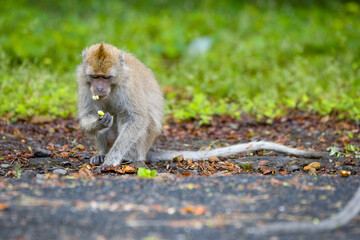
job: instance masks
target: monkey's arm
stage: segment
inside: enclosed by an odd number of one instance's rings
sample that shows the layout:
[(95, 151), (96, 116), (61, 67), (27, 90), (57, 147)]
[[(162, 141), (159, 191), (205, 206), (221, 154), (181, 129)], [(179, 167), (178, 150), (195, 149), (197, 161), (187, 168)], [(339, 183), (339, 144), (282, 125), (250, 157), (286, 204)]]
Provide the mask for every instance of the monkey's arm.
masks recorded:
[(85, 117), (81, 118), (80, 122), (80, 126), (81, 126), (83, 130), (91, 134), (94, 134), (99, 131), (105, 128), (111, 127), (113, 122), (113, 118), (109, 113), (105, 113), (105, 115), (104, 116), (100, 116), (93, 114), (89, 114)]
[(171, 160), (176, 156), (183, 155), (185, 159), (188, 158), (195, 160), (201, 160), (206, 159), (212, 156), (223, 157), (234, 155), (245, 152), (250, 152), (260, 150), (270, 150), (284, 153), (297, 156), (303, 157), (316, 158), (320, 158), (326, 156), (326, 152), (314, 152), (296, 149), (297, 148), (291, 148), (278, 143), (263, 141), (259, 141), (257, 142), (253, 142), (233, 145), (227, 147), (209, 150), (201, 151), (152, 151), (148, 152), (147, 156), (147, 160), (151, 162), (163, 161), (167, 161)]
[(113, 117), (108, 113), (107, 113), (103, 116), (99, 116), (96, 109), (92, 99), (88, 96), (90, 96), (90, 92), (86, 89), (80, 89), (78, 103), (78, 107), (79, 111), (78, 114), (78, 118), (80, 119), (79, 123), (82, 129), (86, 132), (90, 134), (94, 134), (98, 131), (111, 126), (113, 121)]

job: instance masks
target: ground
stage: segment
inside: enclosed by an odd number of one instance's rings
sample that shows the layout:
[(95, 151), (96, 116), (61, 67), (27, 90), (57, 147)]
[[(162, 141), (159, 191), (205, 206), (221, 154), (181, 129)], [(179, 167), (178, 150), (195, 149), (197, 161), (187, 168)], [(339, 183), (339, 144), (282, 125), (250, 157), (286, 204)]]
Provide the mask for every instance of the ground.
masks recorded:
[[(241, 120), (223, 116), (213, 117), (211, 124), (200, 126), (197, 121), (178, 122), (171, 118), (166, 119), (163, 133), (155, 144), (157, 148), (192, 149), (221, 146), (238, 142), (246, 142), (259, 139), (273, 141), (308, 150), (325, 150), (332, 145), (340, 156), (331, 156), (320, 159), (305, 159), (268, 152), (248, 153), (226, 159), (213, 158), (209, 161), (194, 162), (186, 158), (148, 166), (157, 170), (158, 176), (153, 179), (138, 178), (133, 168), (124, 166), (98, 174), (94, 171), (96, 167), (88, 164), (90, 158), (95, 152), (89, 139), (83, 135), (74, 119), (51, 119), (35, 117), (30, 121), (0, 122), (0, 175), (0, 236), (5, 239), (191, 239), (267, 239), (271, 236), (258, 237), (248, 231), (276, 221), (310, 221), (315, 223), (332, 216), (343, 208), (360, 185), (358, 152), (351, 151), (350, 145), (359, 146), (359, 123), (297, 112), (284, 117), (258, 122), (253, 121), (251, 116), (243, 116)], [(356, 217), (348, 225), (334, 231), (314, 234), (274, 235), (275, 239), (357, 239), (360, 233), (360, 218)], [(310, 165), (314, 167), (309, 170), (303, 170)]]
[[(240, 142), (247, 142), (260, 139), (277, 142), (293, 147), (305, 149), (310, 151), (314, 150), (325, 151), (329, 147), (334, 147), (339, 151), (343, 151), (347, 145), (360, 146), (360, 136), (359, 123), (352, 121), (342, 121), (328, 116), (322, 117), (300, 112), (296, 112), (283, 117), (257, 122), (250, 116), (242, 116), (241, 120), (226, 116), (214, 116), (209, 125), (199, 125), (197, 120), (182, 122), (169, 118), (165, 121), (163, 134), (156, 140), (155, 147), (165, 149), (197, 149), (210, 147), (219, 147)], [(35, 117), (30, 121), (24, 121), (10, 122), (0, 121), (0, 155), (1, 159), (0, 174), (4, 176), (14, 177), (14, 168), (19, 162), (22, 171), (29, 170), (37, 174), (52, 173), (54, 169), (63, 169), (70, 173), (76, 173), (84, 163), (88, 163), (90, 157), (96, 153), (90, 140), (81, 132), (75, 119), (71, 118), (65, 119), (60, 118), (53, 120), (47, 118)], [(351, 175), (358, 175), (359, 167), (356, 157), (338, 158), (334, 157), (317, 160), (311, 159), (306, 160), (269, 152), (255, 152), (232, 157), (228, 160), (215, 158), (210, 161), (193, 162), (186, 159), (174, 161), (170, 159), (166, 164), (148, 165), (149, 168), (155, 169), (160, 173), (167, 173), (185, 176), (223, 174), (229, 175), (240, 174), (262, 174), (283, 175), (299, 173), (309, 174), (302, 168), (314, 161), (320, 161), (320, 168), (310, 173), (318, 174), (339, 174), (340, 170), (351, 171)], [(39, 148), (49, 151), (50, 156), (39, 157), (34, 151)]]

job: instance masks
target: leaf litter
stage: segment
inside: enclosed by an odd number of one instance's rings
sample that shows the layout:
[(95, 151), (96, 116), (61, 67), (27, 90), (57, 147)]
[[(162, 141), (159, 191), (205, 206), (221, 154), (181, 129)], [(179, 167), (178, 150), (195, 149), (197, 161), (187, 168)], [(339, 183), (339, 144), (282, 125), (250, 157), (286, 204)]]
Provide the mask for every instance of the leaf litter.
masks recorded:
[[(290, 146), (311, 151), (316, 150), (324, 150), (331, 147), (336, 150), (331, 150), (334, 156), (315, 162), (310, 159), (299, 159), (267, 151), (240, 154), (227, 159), (212, 156), (206, 161), (193, 161), (180, 155), (166, 162), (147, 166), (148, 169), (154, 169), (159, 173), (165, 173), (177, 176), (217, 176), (243, 174), (282, 175), (295, 174), (302, 174), (359, 175), (359, 156), (360, 136), (359, 123), (352, 121), (341, 121), (336, 118), (326, 117), (300, 112), (293, 112), (286, 116), (255, 121), (253, 116), (243, 115), (240, 120), (230, 116), (213, 116), (209, 125), (199, 125), (199, 119), (180, 121), (167, 116), (162, 135), (158, 137), (154, 147), (161, 149), (182, 150), (196, 150), (222, 147), (241, 142), (247, 142), (261, 139), (276, 142)], [(96, 173), (97, 166), (89, 165), (89, 159), (97, 153), (90, 139), (82, 133), (75, 119), (71, 118), (57, 119), (46, 118), (46, 121), (29, 121), (19, 120), (15, 122), (0, 121), (0, 175), (7, 177), (18, 177), (17, 171), (31, 170), (38, 174), (52, 174), (53, 169), (60, 168), (67, 170), (68, 175), (75, 177), (88, 178), (97, 177), (101, 175), (120, 176), (128, 175), (134, 176), (138, 168), (130, 165), (126, 166), (106, 167), (101, 174)], [(33, 151), (38, 148), (52, 152), (49, 158), (38, 158), (34, 156)], [(21, 166), (21, 170), (15, 170), (16, 163)], [(288, 159), (281, 164), (277, 159)], [(288, 168), (295, 165), (300, 167)]]

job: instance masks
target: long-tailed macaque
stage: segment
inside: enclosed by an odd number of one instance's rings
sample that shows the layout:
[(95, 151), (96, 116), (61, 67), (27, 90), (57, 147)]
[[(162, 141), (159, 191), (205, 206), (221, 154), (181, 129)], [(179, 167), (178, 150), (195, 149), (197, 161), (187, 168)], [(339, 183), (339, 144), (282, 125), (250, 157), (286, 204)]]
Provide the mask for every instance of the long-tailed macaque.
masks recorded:
[[(298, 156), (313, 157), (321, 157), (326, 154), (322, 152), (310, 152), (287, 147), (277, 143), (261, 141), (234, 145), (227, 147), (204, 151), (154, 151), (150, 149), (155, 139), (162, 132), (162, 126), (164, 103), (163, 93), (152, 72), (132, 55), (116, 48), (111, 45), (101, 42), (84, 50), (82, 54), (82, 62), (77, 69), (78, 95), (78, 116), (81, 128), (87, 133), (94, 138), (99, 154), (91, 158), (90, 163), (98, 165), (103, 162), (103, 166), (111, 165), (115, 166), (127, 161), (134, 164), (143, 165), (145, 161), (151, 162), (171, 160), (176, 156), (181, 154), (186, 158), (197, 160), (206, 159), (211, 156), (225, 157), (243, 152), (262, 150), (272, 150)], [(98, 115), (98, 111), (105, 111), (103, 116)]]

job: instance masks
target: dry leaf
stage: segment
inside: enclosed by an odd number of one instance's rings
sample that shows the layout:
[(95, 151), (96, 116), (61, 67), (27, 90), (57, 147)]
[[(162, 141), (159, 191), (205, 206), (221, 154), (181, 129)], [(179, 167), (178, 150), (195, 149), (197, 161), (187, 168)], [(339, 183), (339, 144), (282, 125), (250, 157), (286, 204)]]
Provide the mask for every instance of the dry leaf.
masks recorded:
[(212, 156), (208, 158), (208, 161), (211, 162), (219, 162), (219, 158), (215, 156)]
[(179, 163), (183, 161), (184, 159), (183, 155), (179, 155), (173, 158), (174, 161)]
[(87, 168), (81, 168), (79, 171), (79, 177), (84, 178), (91, 178), (95, 177), (94, 173), (89, 169)]
[(35, 124), (40, 124), (52, 122), (53, 118), (52, 120), (52, 117), (48, 116), (44, 116), (36, 115), (32, 117), (30, 121), (30, 123)]
[(258, 166), (268, 166), (270, 163), (271, 162), (267, 160), (263, 160), (258, 162)]
[(341, 170), (339, 172), (342, 177), (349, 177), (351, 175), (351, 171)]
[(200, 215), (204, 214), (207, 210), (206, 207), (202, 206), (195, 206), (189, 205), (191, 206), (186, 206), (179, 211), (183, 214), (192, 213), (195, 215)]
[(0, 210), (4, 210), (9, 208), (10, 204), (8, 203), (4, 203), (0, 202)]
[(74, 149), (81, 150), (85, 150), (85, 148), (82, 144), (78, 144), (78, 145), (74, 147)]
[(135, 167), (131, 165), (126, 165), (124, 169), (125, 173), (136, 173), (137, 171), (136, 167)]

